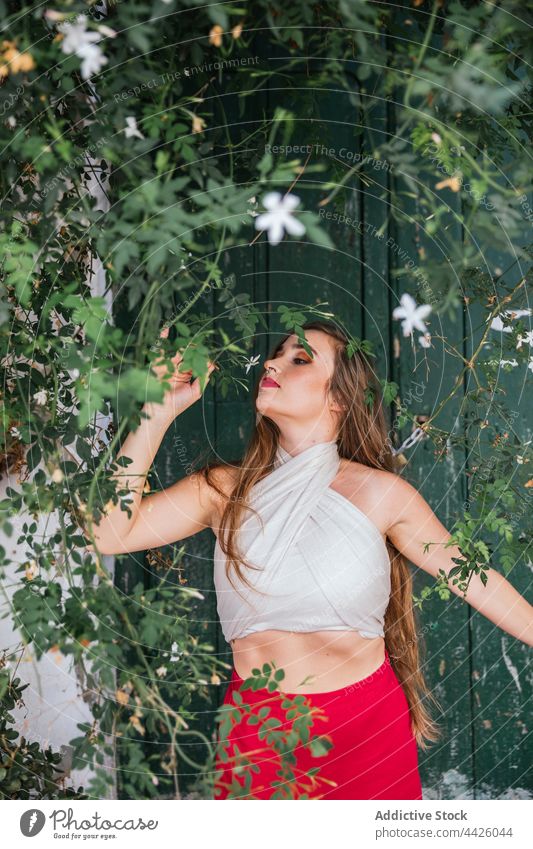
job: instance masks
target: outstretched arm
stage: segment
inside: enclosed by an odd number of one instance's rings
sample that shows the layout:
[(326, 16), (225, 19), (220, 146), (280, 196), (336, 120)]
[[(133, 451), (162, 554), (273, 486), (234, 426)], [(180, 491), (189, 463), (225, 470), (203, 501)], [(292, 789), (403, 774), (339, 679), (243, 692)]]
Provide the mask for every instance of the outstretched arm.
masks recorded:
[[(395, 480), (389, 480), (387, 503), (390, 519), (387, 535), (400, 552), (410, 561), (437, 579), (440, 569), (447, 575), (456, 565), (452, 558), (463, 558), (458, 545), (444, 546), (452, 536), (439, 520), (427, 502), (411, 484), (402, 478), (395, 476)], [(511, 584), (503, 575), (490, 567), (483, 570), (487, 580), (484, 585), (479, 573), (472, 572), (465, 593), (456, 584), (448, 583), (449, 588), (507, 633), (533, 647), (533, 607)], [(426, 552), (425, 546), (428, 541), (432, 543)]]

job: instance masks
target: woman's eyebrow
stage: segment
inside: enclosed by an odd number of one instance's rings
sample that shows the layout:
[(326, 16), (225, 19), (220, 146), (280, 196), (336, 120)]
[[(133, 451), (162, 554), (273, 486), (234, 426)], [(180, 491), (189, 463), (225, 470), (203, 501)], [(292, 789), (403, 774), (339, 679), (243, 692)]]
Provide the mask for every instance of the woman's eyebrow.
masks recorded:
[[(298, 343), (293, 343), (290, 348), (294, 349), (305, 350), (304, 346)], [(309, 347), (315, 356), (319, 356), (319, 355), (315, 349), (310, 345), (309, 346)], [(282, 352), (285, 344), (284, 342), (283, 344), (278, 350), (278, 352)]]

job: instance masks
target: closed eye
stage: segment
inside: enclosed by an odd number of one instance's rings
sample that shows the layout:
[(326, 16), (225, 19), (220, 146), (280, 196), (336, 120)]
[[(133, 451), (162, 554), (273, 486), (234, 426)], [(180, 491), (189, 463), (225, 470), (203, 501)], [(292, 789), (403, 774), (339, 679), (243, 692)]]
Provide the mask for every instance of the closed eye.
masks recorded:
[[(293, 358), (293, 363), (301, 363), (308, 364), (313, 361), (311, 361), (311, 360), (298, 357)], [(281, 352), (277, 352), (272, 358), (272, 359), (276, 359), (280, 357)]]

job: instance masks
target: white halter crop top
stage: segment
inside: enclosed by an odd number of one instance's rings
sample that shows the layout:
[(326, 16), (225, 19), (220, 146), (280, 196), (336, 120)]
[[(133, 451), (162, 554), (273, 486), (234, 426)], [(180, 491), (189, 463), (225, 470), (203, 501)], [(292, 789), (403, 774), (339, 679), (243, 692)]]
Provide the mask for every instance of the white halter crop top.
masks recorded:
[(240, 582), (235, 570), (230, 574), (238, 592), (226, 578), (226, 557), (217, 539), (214, 554), (214, 581), (217, 597), (217, 609), (226, 642), (269, 628), (286, 631), (356, 630), (365, 638), (384, 637), (383, 623), (390, 596), (390, 560), (387, 547), (377, 526), (349, 500), (329, 486), (337, 474), (340, 462), (336, 441), (316, 443), (294, 457), (278, 446), (273, 471), (253, 486), (250, 492), (250, 504), (261, 516), (265, 528), (251, 511), (247, 511), (236, 536), (237, 547), (249, 563), (261, 567), (261, 571), (241, 566), (252, 586), (267, 595), (261, 595)]

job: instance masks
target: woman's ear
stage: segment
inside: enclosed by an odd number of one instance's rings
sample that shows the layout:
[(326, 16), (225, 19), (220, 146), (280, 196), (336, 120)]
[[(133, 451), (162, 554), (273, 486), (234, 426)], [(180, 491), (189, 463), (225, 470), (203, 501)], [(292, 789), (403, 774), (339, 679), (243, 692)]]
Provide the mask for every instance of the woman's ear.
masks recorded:
[(333, 401), (333, 402), (330, 406), (330, 410), (335, 411), (333, 412), (341, 413), (347, 409), (347, 407), (345, 404), (339, 405), (337, 402)]
[(327, 397), (329, 402), (329, 409), (336, 413), (341, 414), (347, 409), (347, 405), (341, 403), (336, 400), (334, 393), (331, 387), (328, 387)]

